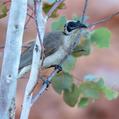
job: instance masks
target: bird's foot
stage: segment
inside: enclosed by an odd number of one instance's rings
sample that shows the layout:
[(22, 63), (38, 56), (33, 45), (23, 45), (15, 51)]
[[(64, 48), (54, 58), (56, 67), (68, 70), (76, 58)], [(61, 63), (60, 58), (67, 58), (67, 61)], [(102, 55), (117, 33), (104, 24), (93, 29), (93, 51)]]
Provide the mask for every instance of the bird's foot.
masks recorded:
[(46, 90), (48, 88), (51, 83), (52, 82), (48, 80), (44, 80), (43, 83), (43, 85), (46, 84)]

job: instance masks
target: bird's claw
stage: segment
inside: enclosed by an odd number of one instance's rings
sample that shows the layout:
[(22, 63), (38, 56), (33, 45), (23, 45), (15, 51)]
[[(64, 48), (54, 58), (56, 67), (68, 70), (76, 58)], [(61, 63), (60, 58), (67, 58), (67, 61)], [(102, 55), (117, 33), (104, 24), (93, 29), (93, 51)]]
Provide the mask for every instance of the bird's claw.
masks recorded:
[(46, 90), (48, 88), (51, 82), (52, 81), (46, 80), (44, 80), (43, 83), (43, 85), (46, 84)]
[(54, 66), (55, 70), (59, 70), (56, 72), (58, 73), (62, 71), (62, 67), (60, 65), (56, 65)]

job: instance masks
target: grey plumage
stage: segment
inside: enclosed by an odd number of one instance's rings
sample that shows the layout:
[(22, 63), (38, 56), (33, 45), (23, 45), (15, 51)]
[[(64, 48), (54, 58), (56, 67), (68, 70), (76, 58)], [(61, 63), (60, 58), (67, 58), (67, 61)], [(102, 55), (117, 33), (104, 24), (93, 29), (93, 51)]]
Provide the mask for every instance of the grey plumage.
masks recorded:
[(56, 52), (63, 43), (63, 39), (65, 38), (61, 38), (64, 36), (64, 33), (60, 31), (56, 31), (58, 32), (51, 32), (46, 34), (44, 38), (44, 42), (43, 43), (45, 50), (44, 52), (46, 57), (53, 54), (55, 52)]
[[(65, 35), (64, 34), (62, 31), (57, 31), (53, 32), (50, 32), (45, 34), (44, 39), (43, 46), (44, 44), (45, 52), (44, 50), (45, 57), (49, 57), (47, 56), (51, 55), (56, 52), (63, 43), (63, 39), (65, 38), (61, 38)], [(32, 61), (33, 50), (35, 42), (36, 41), (32, 41), (30, 44), (30, 47), (25, 50), (21, 55), (20, 63), (19, 68), (20, 71), (23, 67), (30, 65), (31, 65)]]

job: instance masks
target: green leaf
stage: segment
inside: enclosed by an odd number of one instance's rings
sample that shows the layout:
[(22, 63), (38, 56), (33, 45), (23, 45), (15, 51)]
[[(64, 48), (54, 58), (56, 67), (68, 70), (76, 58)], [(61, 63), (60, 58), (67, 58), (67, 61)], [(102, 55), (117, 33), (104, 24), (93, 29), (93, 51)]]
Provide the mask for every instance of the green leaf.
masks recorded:
[(65, 103), (72, 107), (75, 106), (78, 100), (79, 96), (79, 92), (78, 87), (74, 84), (73, 83), (71, 90), (64, 90), (63, 96)]
[(57, 93), (62, 94), (60, 93), (64, 90), (71, 90), (72, 85), (73, 81), (73, 79), (71, 75), (67, 73), (63, 73), (65, 72), (61, 73), (60, 73), (55, 76), (52, 81), (53, 88), (54, 88)]
[(82, 56), (89, 55), (91, 50), (91, 44), (90, 40), (85, 37), (84, 36), (81, 40), (80, 44), (74, 48), (73, 52), (72, 53), (72, 54), (74, 57), (78, 57)]
[(52, 29), (52, 31), (61, 30), (65, 29), (64, 28), (64, 24), (66, 23), (66, 20), (65, 16), (61, 16), (63, 17), (59, 17), (61, 18), (57, 20), (58, 21), (53, 22), (51, 27)]
[(83, 108), (88, 106), (89, 104), (89, 98), (83, 97), (80, 99), (80, 102), (78, 104), (79, 107)]
[(63, 64), (63, 71), (65, 72), (69, 72), (67, 73), (71, 72), (71, 71), (74, 67), (76, 62), (76, 58), (72, 57), (74, 56), (69, 56), (65, 61)]
[(105, 87), (104, 89), (103, 87), (103, 92), (107, 99), (110, 100), (116, 99), (119, 95), (119, 93), (118, 92), (111, 89), (107, 87)]
[(81, 84), (80, 85), (79, 90), (83, 97), (91, 98), (94, 99), (98, 99), (100, 95), (100, 93), (103, 91), (99, 88), (101, 87), (98, 87), (98, 86), (95, 82), (91, 81), (87, 81)]
[(104, 86), (105, 86), (104, 81), (101, 77), (96, 83), (101, 90)]
[(8, 9), (7, 8), (5, 5), (1, 5), (0, 8), (0, 18), (2, 18), (6, 16), (7, 16)]
[(93, 99), (98, 99), (101, 94), (102, 94), (109, 100), (111, 100), (117, 98), (119, 94), (117, 91), (115, 91), (112, 89), (108, 87), (104, 84), (104, 80), (102, 79), (97, 80), (96, 82), (90, 81), (86, 81), (81, 84), (80, 85), (79, 89), (81, 94), (82, 94), (83, 97), (87, 97)]
[(93, 31), (90, 38), (92, 39), (90, 40), (94, 43), (96, 43), (96, 45), (100, 48), (108, 48), (110, 44), (110, 41), (111, 33), (108, 29), (103, 27), (104, 28), (100, 28)]

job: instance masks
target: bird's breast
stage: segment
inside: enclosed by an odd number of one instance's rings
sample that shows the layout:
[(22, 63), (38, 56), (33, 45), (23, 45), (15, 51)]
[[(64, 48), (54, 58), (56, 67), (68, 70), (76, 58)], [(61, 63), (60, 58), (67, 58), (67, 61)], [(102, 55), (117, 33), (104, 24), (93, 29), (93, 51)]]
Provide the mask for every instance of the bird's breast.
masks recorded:
[(64, 49), (65, 48), (61, 47), (57, 50), (59, 51), (57, 51), (53, 54), (45, 58), (44, 63), (44, 67), (50, 67), (51, 65), (55, 65), (60, 63), (63, 58), (64, 58), (67, 53)]

